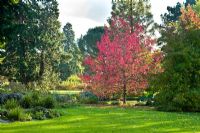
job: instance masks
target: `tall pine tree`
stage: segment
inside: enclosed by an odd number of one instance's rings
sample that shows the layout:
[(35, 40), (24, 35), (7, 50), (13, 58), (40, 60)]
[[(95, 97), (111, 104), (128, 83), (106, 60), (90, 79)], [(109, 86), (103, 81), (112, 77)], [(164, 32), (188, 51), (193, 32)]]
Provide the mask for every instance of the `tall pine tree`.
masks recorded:
[[(139, 23), (143, 26), (146, 33), (149, 33), (154, 34), (154, 25), (153, 16), (151, 13), (150, 8), (151, 10), (151, 4), (150, 6), (149, 0), (112, 0), (112, 11), (111, 13), (112, 17), (121, 17), (128, 22), (132, 28), (132, 32), (133, 32), (135, 24)], [(110, 24), (111, 20), (111, 19), (109, 19), (108, 21)]]
[(66, 80), (69, 76), (78, 74), (82, 73), (83, 69), (81, 63), (82, 65), (82, 56), (80, 51), (76, 43), (75, 42), (75, 35), (72, 26), (72, 24), (68, 23), (67, 22), (63, 29), (64, 37), (63, 46), (64, 44), (64, 52), (61, 61), (60, 66), (59, 64), (60, 76), (61, 80)]

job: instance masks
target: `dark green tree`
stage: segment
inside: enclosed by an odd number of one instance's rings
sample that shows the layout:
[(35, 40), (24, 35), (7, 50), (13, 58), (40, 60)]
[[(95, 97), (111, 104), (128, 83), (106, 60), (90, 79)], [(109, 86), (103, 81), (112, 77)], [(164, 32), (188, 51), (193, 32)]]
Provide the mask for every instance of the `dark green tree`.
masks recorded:
[(19, 2), (18, 0), (1, 0), (0, 3), (0, 65), (3, 60), (5, 55), (5, 45), (7, 37), (7, 35), (5, 31), (6, 27), (10, 24), (10, 21), (14, 19), (14, 16), (9, 16), (13, 13), (11, 11), (13, 7), (13, 6)]
[(200, 16), (200, 1), (198, 0), (197, 0), (195, 4), (195, 5), (192, 6), (192, 7)]
[[(177, 21), (181, 15), (181, 11), (180, 10), (182, 6), (183, 5), (179, 2), (175, 5), (177, 6), (172, 7), (168, 6), (167, 9), (168, 12), (163, 15), (161, 15), (162, 18), (164, 23), (173, 22)], [(185, 1), (184, 5), (186, 8), (188, 4), (193, 5), (196, 3), (196, 0), (186, 0), (186, 3)]]
[[(41, 23), (40, 24), (40, 30), (39, 28), (40, 34), (40, 38), (39, 42), (37, 46), (39, 57), (38, 61), (39, 61), (39, 73), (38, 77), (39, 79), (46, 75), (53, 73), (58, 73), (58, 69), (60, 61), (60, 59), (62, 51), (62, 45), (63, 35), (60, 31), (60, 27), (61, 27), (60, 23), (58, 20), (59, 15), (58, 4), (56, 0), (46, 0), (42, 2), (43, 6), (40, 6), (40, 12), (39, 19)], [(37, 4), (40, 5), (40, 3)]]
[(1, 67), (3, 74), (1, 75), (7, 76), (11, 80), (18, 81), (26, 85), (31, 82), (41, 80), (43, 79), (44, 73), (50, 73), (48, 74), (54, 73), (54, 69), (56, 72), (56, 66), (59, 61), (59, 57), (61, 42), (62, 35), (59, 30), (60, 26), (58, 19), (59, 14), (58, 9), (58, 3), (54, 0), (42, 0), (44, 1), (36, 0), (20, 0), (19, 3), (13, 6), (9, 10), (9, 17), (13, 19), (8, 19), (9, 23), (5, 23), (5, 28), (2, 33), (7, 35), (5, 45), (5, 58), (2, 63)]
[(60, 66), (59, 64), (60, 76), (61, 80), (66, 80), (69, 76), (74, 74), (78, 74), (82, 73), (83, 69), (81, 64), (82, 60), (82, 56), (80, 51), (76, 43), (75, 42), (75, 35), (71, 24), (69, 23), (68, 23), (64, 26), (63, 30), (64, 36), (63, 46), (64, 44), (64, 50), (63, 57), (62, 55)]
[(86, 35), (82, 36), (81, 37), (78, 41), (78, 45), (80, 50), (84, 56), (88, 56), (88, 55), (92, 56), (96, 56), (98, 52), (97, 46), (97, 42), (100, 41), (101, 37), (104, 33), (104, 27), (94, 27), (96, 28), (92, 28), (87, 31)]
[(6, 41), (5, 42), (5, 58), (3, 61), (4, 72), (5, 76), (7, 76), (12, 80), (16, 80), (22, 82), (23, 84), (27, 84), (30, 80), (31, 82), (35, 76), (35, 74), (33, 70), (35, 68), (34, 61), (31, 61), (33, 56), (30, 55), (30, 53), (34, 52), (34, 47), (35, 43), (33, 40), (36, 38), (32, 35), (34, 35), (37, 29), (32, 27), (36, 26), (36, 25), (33, 20), (34, 13), (30, 11), (32, 10), (28, 6), (27, 1), (20, 1), (17, 5), (13, 5), (9, 12), (6, 12), (10, 14), (10, 19), (5, 19), (10, 23), (5, 23), (3, 33), (5, 36)]
[(65, 36), (64, 43), (64, 51), (69, 51), (71, 48), (72, 50), (75, 44), (75, 34), (72, 28), (72, 24), (68, 22), (68, 24), (67, 22), (63, 29), (63, 32)]
[(162, 48), (164, 55), (164, 59), (162, 64), (163, 68), (163, 72), (158, 75), (153, 81), (153, 87), (157, 89), (156, 104), (158, 107), (160, 109), (168, 111), (200, 111), (200, 74), (199, 70), (200, 66), (200, 59), (199, 61), (200, 53), (200, 37), (199, 39), (200, 33), (200, 17), (193, 11), (191, 7), (187, 7), (182, 14), (179, 20), (175, 23), (171, 23), (171, 25), (166, 27), (162, 32), (162, 39), (165, 44)]

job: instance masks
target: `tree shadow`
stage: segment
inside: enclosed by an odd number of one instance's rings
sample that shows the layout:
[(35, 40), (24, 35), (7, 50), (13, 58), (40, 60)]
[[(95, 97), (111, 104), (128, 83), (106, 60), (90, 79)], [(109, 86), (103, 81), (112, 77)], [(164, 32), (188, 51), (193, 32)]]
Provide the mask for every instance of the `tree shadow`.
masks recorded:
[(109, 108), (87, 107), (77, 107), (68, 109), (66, 115), (61, 117), (50, 120), (41, 121), (25, 122), (19, 122), (7, 124), (0, 124), (0, 129), (1, 133), (6, 133), (11, 132), (15, 133), (32, 132), (51, 132), (70, 132), (77, 132), (77, 133), (81, 132), (98, 133), (105, 132), (130, 133), (134, 132), (139, 133), (161, 133), (159, 132), (168, 133), (173, 133), (178, 132), (182, 133), (195, 132), (200, 131), (200, 125), (199, 127), (200, 119), (200, 114), (194, 113), (179, 113), (161, 112), (150, 110), (145, 110), (126, 108), (128, 109), (119, 108), (113, 107), (115, 108)]

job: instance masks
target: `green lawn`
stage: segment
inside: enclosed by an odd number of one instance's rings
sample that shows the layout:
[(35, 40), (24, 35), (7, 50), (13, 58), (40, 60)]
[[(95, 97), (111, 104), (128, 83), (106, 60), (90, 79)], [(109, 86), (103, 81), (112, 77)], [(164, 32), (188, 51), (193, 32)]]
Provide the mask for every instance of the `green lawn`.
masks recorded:
[(12, 132), (17, 133), (27, 133), (31, 132), (36, 133), (60, 133), (58, 132), (69, 133), (74, 132), (79, 133), (83, 132), (88, 133), (88, 132), (95, 133), (106, 133), (104, 132), (112, 133), (110, 132), (117, 133), (126, 133), (130, 132), (131, 133), (155, 133), (153, 132), (162, 133), (193, 133), (200, 133), (200, 113), (172, 113), (160, 112), (151, 110), (143, 109), (126, 108), (112, 107), (99, 107), (81, 106), (79, 107), (72, 107), (68, 109), (61, 109), (62, 112), (63, 110), (66, 114), (62, 117), (50, 120), (41, 121), (25, 122), (17, 122), (9, 124), (0, 124), (0, 133), (8, 133)]
[(78, 94), (82, 91), (76, 90), (51, 90), (50, 92), (53, 94), (62, 94), (60, 95), (69, 94)]

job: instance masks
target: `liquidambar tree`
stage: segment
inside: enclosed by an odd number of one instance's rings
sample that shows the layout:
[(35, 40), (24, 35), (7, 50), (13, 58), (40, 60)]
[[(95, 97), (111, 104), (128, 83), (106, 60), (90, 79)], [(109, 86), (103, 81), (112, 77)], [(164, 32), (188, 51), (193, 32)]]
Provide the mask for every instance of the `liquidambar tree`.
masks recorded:
[(158, 52), (152, 52), (153, 47), (155, 43), (155, 40), (148, 36), (145, 37), (143, 27), (138, 24), (136, 24), (134, 28), (134, 32), (131, 32), (131, 28), (132, 29), (128, 23), (122, 19), (118, 18), (112, 18), (111, 26), (112, 28), (105, 27), (105, 32), (100, 42), (96, 43), (99, 51), (97, 58), (87, 57), (85, 60), (85, 64), (89, 66), (91, 72), (90, 74), (86, 74), (82, 77), (87, 83), (90, 87), (87, 88), (97, 95), (101, 97), (106, 97), (118, 93), (122, 94), (124, 105), (126, 102), (126, 97), (127, 93), (136, 93), (148, 87), (148, 75), (152, 72), (156, 72), (155, 69), (159, 63), (160, 57)]

